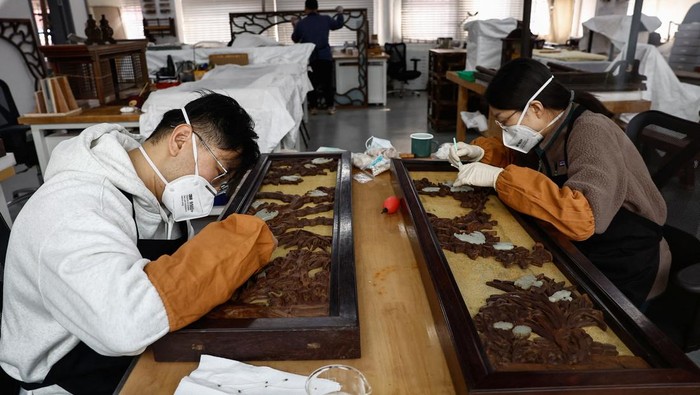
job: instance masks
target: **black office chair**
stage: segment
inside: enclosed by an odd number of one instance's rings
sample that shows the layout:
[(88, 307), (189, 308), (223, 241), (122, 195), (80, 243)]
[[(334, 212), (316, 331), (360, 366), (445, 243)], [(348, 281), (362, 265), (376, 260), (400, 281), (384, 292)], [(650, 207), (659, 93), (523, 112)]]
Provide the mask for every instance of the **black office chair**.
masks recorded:
[[(700, 240), (693, 235), (667, 224), (662, 229), (672, 255), (671, 273), (668, 286), (664, 293), (649, 303), (645, 314), (678, 345), (686, 351), (700, 349)], [(700, 152), (700, 124), (658, 111), (653, 110), (640, 113), (631, 120), (626, 129), (626, 133), (638, 148), (648, 167), (654, 183), (661, 190), (680, 170), (692, 171), (694, 176), (693, 160)], [(684, 134), (685, 138), (676, 138), (647, 127), (652, 125)], [(657, 150), (662, 150), (666, 152), (662, 158), (658, 155)]]
[[(637, 147), (649, 169), (655, 184), (661, 190), (672, 177), (682, 171), (690, 172), (689, 177), (694, 176), (693, 159), (700, 154), (700, 123), (694, 122), (655, 110), (651, 110), (637, 114), (629, 123), (626, 129), (627, 134)], [(657, 129), (649, 128), (649, 126), (658, 127), (683, 134), (687, 137), (678, 138), (665, 134)], [(657, 149), (667, 153), (662, 157), (657, 155)]]
[[(387, 67), (387, 74), (390, 79), (401, 82), (401, 88), (396, 90), (390, 90), (387, 94), (398, 93), (402, 98), (406, 90), (405, 86), (409, 81), (417, 79), (421, 76), (421, 72), (417, 70), (417, 63), (421, 59), (414, 58), (410, 59), (413, 63), (413, 70), (407, 70), (406, 57), (406, 43), (386, 43), (384, 47), (385, 51), (389, 56)], [(418, 91), (412, 90), (413, 94), (417, 95), (421, 94)]]
[[(29, 134), (30, 127), (25, 125), (19, 125), (17, 121), (19, 114), (15, 103), (8, 85), (2, 80), (0, 80), (0, 137), (3, 141), (6, 151), (13, 153), (17, 164), (24, 164), (27, 168), (21, 172), (26, 171), (35, 166), (36, 166), (39, 184), (43, 183), (42, 175), (39, 169), (36, 150)], [(13, 201), (8, 202), (8, 206), (19, 203), (29, 198), (36, 189), (24, 188), (13, 191)]]

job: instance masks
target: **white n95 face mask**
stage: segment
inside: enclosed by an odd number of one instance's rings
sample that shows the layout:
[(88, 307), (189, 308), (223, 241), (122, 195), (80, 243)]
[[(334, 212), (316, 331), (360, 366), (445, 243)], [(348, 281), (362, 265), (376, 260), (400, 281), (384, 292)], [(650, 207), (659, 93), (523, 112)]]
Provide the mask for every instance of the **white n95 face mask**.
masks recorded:
[[(165, 185), (165, 188), (162, 195), (162, 204), (171, 212), (174, 221), (179, 222), (208, 216), (212, 211), (216, 194), (216, 189), (204, 178), (199, 175), (198, 168), (198, 156), (196, 142), (196, 136), (192, 132), (192, 141), (195, 163), (195, 174), (182, 176), (168, 183), (147, 154), (143, 148), (139, 146), (140, 150), (149, 164)], [(184, 119), (188, 120), (186, 114)]]
[(502, 131), (503, 144), (507, 147), (523, 153), (527, 153), (538, 144), (543, 138), (541, 132), (556, 122), (564, 113), (564, 111), (558, 115), (543, 128), (538, 132), (526, 125), (522, 125), (521, 123), (532, 102), (549, 84), (553, 79), (552, 75), (527, 102), (518, 120), (517, 124), (508, 126), (503, 126)]

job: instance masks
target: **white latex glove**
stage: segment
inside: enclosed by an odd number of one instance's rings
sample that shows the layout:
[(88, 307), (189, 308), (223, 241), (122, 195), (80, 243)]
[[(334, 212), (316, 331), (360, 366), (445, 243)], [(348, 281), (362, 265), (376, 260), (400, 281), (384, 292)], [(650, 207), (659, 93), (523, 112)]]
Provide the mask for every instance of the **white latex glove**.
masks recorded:
[(495, 188), (495, 185), (498, 178), (503, 169), (498, 167), (493, 166), (479, 162), (473, 162), (475, 163), (470, 163), (460, 166), (458, 175), (453, 185), (455, 187), (465, 185), (485, 187), (491, 187)]
[(477, 162), (482, 159), (484, 155), (484, 151), (481, 147), (474, 145), (467, 144), (462, 142), (458, 142), (456, 151), (453, 145), (448, 152), (448, 159), (453, 165), (458, 166), (461, 164), (461, 161), (470, 162)]

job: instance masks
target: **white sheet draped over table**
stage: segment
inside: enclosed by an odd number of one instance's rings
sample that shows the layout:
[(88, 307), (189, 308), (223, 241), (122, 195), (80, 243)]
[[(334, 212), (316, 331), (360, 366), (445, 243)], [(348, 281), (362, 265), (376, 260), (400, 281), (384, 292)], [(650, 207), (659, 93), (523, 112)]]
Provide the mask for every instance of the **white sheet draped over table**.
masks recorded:
[(199, 96), (202, 90), (209, 90), (232, 97), (249, 113), (255, 123), (255, 130), (259, 137), (258, 142), (261, 152), (268, 153), (278, 148), (298, 148), (299, 127), (303, 117), (303, 104), (307, 94), (312, 88), (307, 72), (308, 57), (313, 49), (313, 44), (297, 44), (292, 46), (276, 47), (264, 47), (245, 49), (238, 48), (236, 52), (245, 52), (249, 54), (250, 64), (246, 66), (230, 65), (219, 66), (205, 74), (202, 80), (184, 83), (178, 86), (152, 92), (142, 107), (143, 113), (140, 118), (140, 133), (146, 137), (150, 136), (166, 111), (179, 108)]

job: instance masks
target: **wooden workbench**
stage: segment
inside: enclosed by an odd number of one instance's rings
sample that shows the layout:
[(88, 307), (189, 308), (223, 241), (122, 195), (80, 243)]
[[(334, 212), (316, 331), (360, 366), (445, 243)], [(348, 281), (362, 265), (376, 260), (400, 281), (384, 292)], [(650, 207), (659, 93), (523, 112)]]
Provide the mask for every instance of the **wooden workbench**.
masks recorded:
[[(463, 79), (454, 71), (449, 71), (446, 78), (459, 86), (456, 116), (457, 120), (456, 137), (458, 141), (465, 141), (466, 137), (466, 127), (461, 119), (460, 112), (467, 111), (468, 99), (468, 90), (481, 95), (486, 91), (487, 83), (480, 81), (471, 82)], [(601, 100), (607, 109), (615, 114), (630, 113), (636, 113), (649, 110), (652, 102), (640, 99), (638, 100)], [(488, 130), (484, 133), (489, 136), (500, 136), (501, 131), (495, 123), (495, 120), (489, 112), (488, 119)]]
[[(353, 183), (352, 191), (354, 243), (360, 320), (362, 357), (358, 359), (314, 361), (281, 361), (247, 362), (299, 374), (306, 375), (323, 365), (335, 362), (354, 366), (364, 373), (376, 394), (455, 394), (454, 390), (432, 317), (415, 258), (400, 214), (380, 215), (383, 200), (393, 194), (390, 172), (386, 172), (367, 184)], [(148, 350), (140, 356), (132, 371), (127, 376), (118, 394), (172, 394), (181, 379), (197, 367), (197, 363), (173, 362), (163, 363), (154, 361), (152, 353)]]
[(75, 129), (82, 130), (95, 124), (104, 123), (112, 123), (121, 125), (127, 128), (138, 128), (140, 112), (124, 113), (120, 112), (121, 105), (106, 105), (93, 108), (83, 109), (80, 113), (72, 115), (48, 115), (36, 116), (24, 115), (18, 118), (18, 123), (30, 126), (35, 147), (37, 152), (38, 160), (42, 173), (46, 171), (46, 167), (50, 156), (49, 148), (46, 141), (46, 136), (57, 130), (66, 130)]

